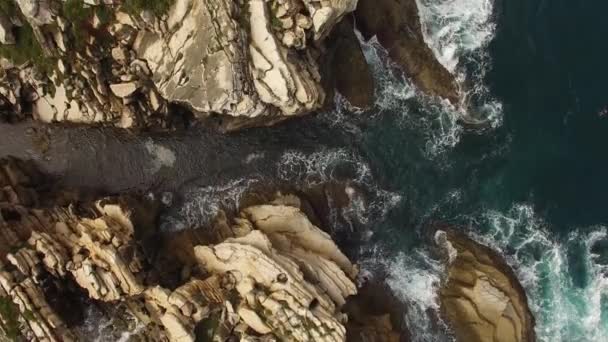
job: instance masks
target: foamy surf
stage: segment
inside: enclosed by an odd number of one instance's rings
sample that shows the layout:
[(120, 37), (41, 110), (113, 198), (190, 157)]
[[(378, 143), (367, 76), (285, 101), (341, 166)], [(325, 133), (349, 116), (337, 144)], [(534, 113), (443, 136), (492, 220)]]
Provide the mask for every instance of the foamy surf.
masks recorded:
[[(310, 153), (306, 153), (299, 151), (287, 151), (281, 157), (278, 163), (277, 175), (279, 179), (301, 187), (307, 187), (330, 182), (348, 181), (367, 191), (369, 195), (365, 198), (356, 196), (351, 197), (350, 206), (343, 208), (340, 213), (331, 213), (335, 219), (338, 215), (351, 222), (350, 229), (352, 229), (352, 222), (359, 222), (366, 225), (380, 220), (385, 217), (388, 212), (399, 204), (402, 198), (400, 194), (384, 190), (378, 186), (371, 172), (370, 165), (354, 152), (339, 148), (340, 149), (324, 149)], [(333, 229), (343, 228), (338, 220), (332, 219)]]
[(539, 341), (608, 341), (608, 265), (600, 263), (597, 255), (593, 254), (593, 248), (596, 243), (608, 240), (608, 231), (606, 227), (596, 226), (585, 229), (574, 229), (567, 238), (559, 239), (548, 231), (546, 223), (537, 216), (532, 206), (525, 204), (516, 205), (507, 213), (489, 211), (484, 214), (481, 223), (487, 230), (476, 235), (476, 239), (501, 251), (516, 272), (520, 281), (526, 290), (531, 308), (536, 318), (536, 333)]
[[(401, 200), (401, 195), (380, 188), (373, 177), (370, 167), (363, 159), (354, 152), (344, 149), (333, 149), (323, 148), (313, 152), (287, 151), (282, 154), (275, 163), (277, 179), (295, 188), (302, 189), (333, 182), (349, 182), (357, 189), (365, 189), (367, 196), (361, 196), (354, 192), (350, 195), (350, 205), (338, 212), (332, 210), (330, 219), (333, 225), (326, 229), (352, 229), (355, 222), (367, 225), (383, 218), (390, 210), (398, 205)], [(192, 186), (185, 194), (184, 202), (180, 207), (177, 217), (169, 220), (162, 226), (165, 231), (177, 231), (193, 227), (200, 227), (212, 221), (221, 209), (235, 211), (243, 198), (249, 191), (270, 180), (262, 174), (252, 174), (245, 178), (229, 180), (221, 184), (205, 186)], [(338, 217), (346, 220), (349, 227), (343, 227), (342, 221)]]
[(459, 123), (463, 118), (479, 127), (494, 129), (502, 125), (502, 104), (492, 96), (485, 82), (485, 76), (491, 65), (488, 46), (495, 33), (496, 25), (493, 21), (494, 0), (417, 0), (424, 39), (439, 61), (453, 74), (463, 90), (459, 106), (454, 106), (447, 101), (429, 96), (418, 90), (391, 60), (388, 54), (375, 37), (367, 41), (358, 35), (366, 59), (371, 69), (376, 85), (374, 107), (367, 111), (362, 111), (349, 106), (338, 96), (337, 109), (325, 116), (332, 125), (339, 125), (349, 131), (356, 133), (356, 126), (351, 123), (353, 115), (359, 119), (361, 113), (372, 120), (388, 112), (397, 114), (399, 118), (397, 124), (407, 131), (425, 132), (424, 152), (431, 159), (450, 150), (459, 143), (464, 132), (463, 126)]
[(407, 304), (407, 311), (405, 315), (405, 320), (411, 335), (411, 340), (415, 342), (434, 342), (453, 341), (448, 332), (448, 328), (440, 318), (438, 293), (445, 265), (441, 260), (434, 259), (426, 249), (416, 249), (410, 252), (400, 252), (395, 255), (389, 255), (382, 246), (377, 244), (365, 251), (369, 256), (360, 263), (362, 271), (373, 278), (378, 269), (387, 273), (385, 281), (393, 292), (402, 302)]
[[(365, 57), (371, 69), (375, 82), (375, 105), (363, 114), (371, 120), (377, 119), (381, 115), (391, 113), (397, 116), (397, 124), (403, 131), (414, 131), (425, 136), (422, 146), (426, 155), (431, 158), (451, 149), (460, 141), (464, 129), (457, 122), (462, 115), (457, 109), (446, 101), (442, 101), (436, 98), (432, 98), (419, 91), (391, 60), (386, 50), (380, 45), (375, 37), (366, 42), (359, 36)], [(336, 113), (342, 113), (345, 109), (340, 105), (330, 117)], [(347, 117), (340, 115), (341, 120)]]
[(424, 40), (433, 51), (438, 61), (452, 73), (457, 73), (462, 58), (467, 54), (485, 48), (494, 35), (496, 26), (491, 20), (494, 9), (494, 0), (417, 0)]
[(490, 92), (485, 83), (485, 75), (492, 65), (487, 47), (495, 35), (496, 25), (493, 21), (494, 7), (494, 0), (417, 0), (424, 40), (431, 49), (439, 62), (454, 75), (461, 86), (465, 84), (460, 107), (468, 109), (472, 113), (460, 113), (487, 123), (490, 128), (496, 128), (502, 124), (502, 104), (491, 96)]

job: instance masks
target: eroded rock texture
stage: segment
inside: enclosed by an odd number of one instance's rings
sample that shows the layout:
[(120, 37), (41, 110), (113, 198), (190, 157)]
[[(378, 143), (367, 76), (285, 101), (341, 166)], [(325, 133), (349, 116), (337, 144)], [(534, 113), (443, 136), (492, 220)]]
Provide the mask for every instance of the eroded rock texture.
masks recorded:
[[(341, 310), (349, 298), (358, 293), (354, 280), (358, 271), (328, 235), (312, 223), (301, 208), (302, 202), (293, 195), (279, 195), (267, 204), (250, 206), (231, 219), (221, 214), (213, 226), (205, 229), (205, 237), (181, 242), (176, 249), (175, 237), (166, 236), (151, 245), (144, 242), (155, 235), (155, 207), (144, 203), (144, 199), (129, 196), (111, 197), (82, 202), (73, 192), (60, 192), (48, 187), (48, 182), (30, 165), (14, 159), (2, 159), (0, 163), (0, 317), (3, 336), (39, 341), (91, 340), (83, 324), (91, 324), (91, 318), (73, 316), (102, 310), (96, 321), (109, 321), (108, 326), (124, 326), (123, 331), (115, 331), (117, 337), (126, 331), (134, 338), (158, 341), (193, 341), (203, 338), (219, 342), (234, 338), (246, 341), (340, 341), (346, 340), (348, 316)], [(357, 328), (363, 331), (378, 331), (396, 341), (399, 335), (386, 320), (388, 316), (380, 314), (371, 321), (358, 323)]]
[(376, 36), (395, 61), (422, 91), (459, 104), (459, 90), (454, 78), (435, 58), (423, 39), (415, 0), (323, 0), (172, 0), (163, 12), (125, 6), (126, 1), (44, 0), (7, 0), (9, 13), (0, 13), (0, 41), (2, 45), (0, 63), (0, 120), (13, 122), (30, 116), (44, 122), (71, 122), (85, 124), (108, 124), (126, 128), (168, 128), (182, 125), (192, 118), (205, 119), (225, 130), (272, 124), (296, 116), (312, 113), (332, 103), (335, 89), (355, 107), (365, 108), (374, 104), (374, 83), (353, 28), (353, 22), (367, 39)]
[(442, 310), (459, 341), (498, 341), (503, 342), (534, 341), (534, 319), (528, 307), (525, 293), (513, 272), (497, 253), (457, 233), (438, 231), (436, 237), (437, 242), (446, 250), (449, 259), (448, 278), (440, 294)]
[(13, 112), (13, 117), (28, 111), (35, 119), (47, 122), (66, 121), (80, 123), (107, 123), (122, 127), (164, 127), (169, 124), (171, 113), (168, 104), (181, 104), (193, 111), (199, 119), (215, 114), (229, 116), (232, 127), (276, 122), (286, 117), (310, 113), (320, 108), (326, 101), (318, 66), (322, 41), (345, 14), (354, 11), (357, 0), (312, 1), (308, 0), (175, 0), (163, 16), (146, 10), (136, 13), (122, 11), (121, 1), (96, 2), (73, 0), (17, 1), (15, 13), (3, 14), (4, 41), (8, 48), (15, 43), (9, 34), (15, 30), (22, 36), (28, 34), (45, 58), (29, 58), (32, 64), (21, 64), (28, 60), (3, 60), (0, 87), (4, 112)]

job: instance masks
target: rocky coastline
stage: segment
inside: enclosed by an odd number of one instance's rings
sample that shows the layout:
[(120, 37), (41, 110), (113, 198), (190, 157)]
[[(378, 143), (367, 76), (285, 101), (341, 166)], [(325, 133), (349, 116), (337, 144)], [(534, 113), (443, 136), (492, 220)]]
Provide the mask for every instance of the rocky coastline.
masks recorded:
[(8, 0), (0, 12), (1, 75), (0, 86), (2, 121), (14, 122), (29, 118), (49, 123), (103, 124), (139, 130), (175, 128), (184, 120), (206, 120), (224, 132), (254, 126), (269, 126), (290, 118), (313, 113), (332, 105), (336, 89), (354, 106), (364, 108), (374, 104), (374, 82), (354, 30), (359, 28), (366, 39), (376, 36), (394, 60), (422, 91), (459, 105), (459, 90), (454, 78), (435, 58), (423, 39), (415, 1), (297, 0), (260, 1), (256, 0), (171, 0), (155, 6), (134, 0), (117, 1), (49, 0)]
[[(126, 195), (82, 201), (77, 193), (39, 187), (48, 183), (32, 164), (13, 159), (4, 159), (0, 162), (2, 195), (0, 202), (2, 228), (0, 285), (4, 308), (0, 313), (3, 333), (11, 338), (54, 341), (87, 340), (77, 323), (84, 318), (70, 317), (54, 300), (57, 292), (73, 297), (85, 307), (70, 312), (88, 312), (87, 306), (107, 307), (118, 304), (123, 305), (127, 316), (136, 323), (114, 334), (128, 333), (137, 340), (193, 341), (207, 334), (210, 340), (221, 341), (232, 338), (244, 341), (342, 341), (346, 339), (348, 316), (340, 310), (357, 296), (357, 269), (327, 234), (311, 223), (304, 211), (302, 200), (294, 195), (278, 194), (268, 203), (246, 207), (236, 216), (229, 218), (223, 211), (209, 227), (158, 237), (157, 217), (159, 205), (153, 200)], [(359, 320), (352, 339), (365, 341), (365, 335), (377, 336), (378, 340), (399, 341), (402, 331), (390, 325), (390, 313), (371, 312), (368, 317), (379, 317), (368, 321)], [(123, 317), (105, 317), (110, 320)]]
[(440, 293), (442, 313), (453, 329), (458, 341), (535, 341), (535, 320), (529, 308), (526, 294), (513, 271), (499, 253), (470, 239), (463, 234), (452, 229), (447, 231), (437, 230), (435, 237), (436, 243), (442, 248), (448, 263), (447, 270), (448, 274)]
[[(323, 134), (350, 145), (352, 137), (334, 131), (316, 132), (314, 124), (301, 118), (333, 107), (338, 93), (356, 108), (370, 108), (375, 102), (375, 82), (359, 41), (375, 38), (383, 46), (394, 65), (424, 93), (457, 107), (462, 105), (461, 85), (438, 61), (424, 41), (416, 0), (165, 0), (154, 2), (135, 0), (1, 0), (0, 9), (0, 337), (21, 341), (89, 341), (103, 336), (112, 341), (327, 341), (398, 342), (414, 339), (404, 318), (408, 308), (380, 277), (369, 279), (359, 273), (356, 248), (366, 243), (364, 233), (356, 229), (358, 222), (348, 222), (351, 231), (338, 230), (342, 209), (365, 204), (366, 192), (347, 181), (322, 179), (307, 188), (277, 177), (276, 163), (294, 146), (316, 146)], [(534, 342), (535, 322), (520, 282), (500, 254), (450, 227), (428, 227), (435, 232), (434, 243), (445, 262), (438, 302), (442, 317), (456, 341)], [(168, 229), (164, 224), (183, 198), (185, 187), (199, 181), (203, 187), (237, 179), (244, 174), (257, 176), (256, 183), (229, 205), (221, 197), (202, 223)], [(285, 140), (274, 140), (276, 132), (290, 137)]]
[[(298, 195), (279, 193), (247, 196), (238, 212), (220, 211), (209, 225), (173, 232), (161, 232), (158, 219), (164, 204), (153, 197), (127, 193), (109, 197), (49, 186), (50, 182), (32, 163), (10, 158), (0, 162), (1, 263), (0, 282), (3, 292), (2, 331), (6, 336), (34, 340), (86, 340), (94, 337), (83, 326), (87, 312), (98, 311), (98, 318), (113, 322), (104, 334), (129, 335), (132, 340), (192, 341), (204, 337), (218, 341), (233, 338), (246, 341), (408, 341), (410, 336), (403, 318), (405, 309), (381, 281), (357, 277), (358, 269), (329, 235), (316, 226), (324, 222), (323, 201), (334, 202), (347, 188), (339, 186), (322, 198), (315, 197), (315, 189)], [(446, 274), (440, 298), (443, 315), (459, 341), (534, 341), (534, 319), (528, 309), (525, 293), (511, 270), (497, 253), (448, 228), (436, 231), (435, 240), (446, 261)], [(54, 301), (58, 295), (68, 298), (79, 308), (67, 310)]]

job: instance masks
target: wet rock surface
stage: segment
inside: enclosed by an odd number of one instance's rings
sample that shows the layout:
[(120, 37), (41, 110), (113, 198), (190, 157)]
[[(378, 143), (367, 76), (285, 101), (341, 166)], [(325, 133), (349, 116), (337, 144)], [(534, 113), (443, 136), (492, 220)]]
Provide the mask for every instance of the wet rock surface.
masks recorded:
[(534, 318), (529, 308), (525, 292), (511, 269), (498, 253), (487, 247), (479, 244), (459, 233), (451, 231), (438, 231), (436, 237), (438, 244), (444, 248), (449, 263), (447, 279), (440, 293), (442, 313), (450, 324), (458, 341), (535, 341)]
[(327, 76), (326, 82), (334, 82), (330, 85), (326, 85), (326, 89), (330, 91), (334, 89), (346, 98), (347, 101), (352, 105), (359, 108), (367, 108), (374, 104), (374, 82), (369, 65), (368, 65), (357, 37), (353, 29), (354, 26), (352, 18), (344, 18), (334, 29), (332, 33), (328, 38), (328, 64), (324, 67), (328, 70), (323, 70), (323, 74)]
[(424, 40), (417, 5), (415, 0), (360, 0), (355, 13), (357, 27), (367, 39), (375, 36), (398, 66), (400, 66), (408, 77), (412, 78), (414, 82), (423, 92), (449, 100), (452, 104), (457, 105), (460, 99), (458, 86), (454, 77), (443, 65), (436, 60), (431, 49), (427, 46)]

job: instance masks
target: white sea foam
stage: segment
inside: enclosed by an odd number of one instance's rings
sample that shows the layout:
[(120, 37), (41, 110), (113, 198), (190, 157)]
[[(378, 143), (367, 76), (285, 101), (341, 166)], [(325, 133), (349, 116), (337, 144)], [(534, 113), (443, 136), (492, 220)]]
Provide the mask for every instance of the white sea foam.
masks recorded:
[(372, 255), (360, 262), (361, 269), (367, 274), (373, 275), (378, 268), (387, 272), (385, 281), (397, 297), (406, 304), (408, 309), (405, 317), (408, 329), (411, 333), (412, 342), (429, 342), (450, 341), (448, 330), (441, 320), (439, 314), (439, 302), (438, 293), (442, 276), (445, 271), (443, 262), (432, 258), (427, 250), (419, 249), (409, 252), (402, 252), (392, 256), (388, 255), (380, 245), (376, 245), (367, 253)]
[[(485, 224), (490, 229), (485, 233), (476, 235), (477, 239), (501, 251), (516, 272), (529, 297), (530, 306), (537, 320), (536, 332), (539, 341), (608, 341), (608, 309), (603, 301), (608, 301), (608, 266), (600, 264), (591, 251), (596, 242), (608, 239), (608, 232), (606, 227), (597, 226), (586, 229), (574, 229), (566, 239), (558, 239), (547, 230), (546, 223), (537, 217), (532, 206), (525, 204), (515, 205), (507, 214), (494, 211), (485, 212), (483, 221), (475, 224)], [(572, 264), (572, 260), (577, 260), (578, 267)], [(582, 278), (575, 282), (576, 277)]]
[[(125, 342), (130, 340), (144, 329), (145, 325), (140, 322), (133, 316), (125, 311), (125, 316), (118, 318), (109, 317), (101, 312), (98, 308), (93, 305), (88, 305), (85, 309), (85, 319), (83, 324), (75, 329), (76, 334), (81, 340), (85, 340), (97, 342), (107, 342), (114, 341)], [(116, 324), (115, 319), (121, 319), (120, 324)]]
[[(418, 4), (425, 42), (430, 46), (437, 58), (456, 78), (463, 89), (460, 106), (456, 108), (447, 101), (427, 96), (418, 90), (390, 59), (385, 49), (380, 45), (375, 37), (366, 41), (359, 35), (366, 60), (370, 66), (376, 84), (375, 105), (370, 111), (354, 110), (339, 100), (336, 111), (325, 116), (334, 125), (338, 124), (352, 132), (354, 126), (348, 120), (354, 115), (362, 114), (373, 119), (387, 112), (397, 113), (399, 117), (397, 124), (405, 130), (421, 132), (425, 135), (424, 152), (431, 158), (450, 150), (459, 142), (464, 131), (458, 121), (464, 117), (482, 121), (491, 129), (499, 127), (502, 123), (502, 104), (492, 97), (485, 83), (485, 76), (491, 65), (487, 47), (494, 36), (496, 25), (492, 20), (493, 8), (493, 0), (418, 0)], [(422, 107), (422, 113), (418, 110)]]
[(185, 202), (180, 209), (180, 220), (173, 220), (163, 229), (176, 230), (180, 230), (194, 227), (194, 228), (203, 226), (213, 220), (221, 209), (235, 210), (246, 193), (253, 185), (259, 183), (262, 178), (256, 175), (252, 175), (248, 178), (243, 178), (229, 181), (222, 184), (199, 187), (195, 187), (185, 194)]
[(494, 7), (494, 0), (417, 0), (424, 40), (431, 49), (439, 62), (449, 71), (453, 74), (461, 85), (467, 83), (466, 90), (461, 99), (461, 108), (471, 108), (476, 113), (467, 113), (478, 119), (488, 122), (491, 128), (496, 128), (502, 124), (502, 104), (491, 96), (490, 92), (485, 83), (485, 76), (491, 65), (488, 47), (495, 34), (497, 24), (493, 21)]
[[(381, 189), (376, 184), (368, 164), (353, 152), (345, 149), (321, 149), (314, 152), (307, 153), (300, 151), (288, 151), (282, 154), (276, 165), (276, 173), (278, 180), (287, 182), (297, 188), (304, 188), (336, 181), (344, 181), (349, 182), (369, 192), (371, 196), (360, 196), (354, 192), (348, 194), (351, 200), (349, 206), (341, 209), (339, 213), (334, 211), (330, 213), (334, 227), (326, 227), (330, 229), (338, 229), (340, 225), (337, 220), (338, 216), (346, 220), (351, 229), (354, 222), (366, 224), (383, 217), (400, 202), (401, 198), (399, 194)], [(185, 200), (179, 211), (179, 216), (177, 220), (170, 220), (164, 229), (169, 230), (179, 230), (191, 227), (199, 227), (209, 222), (216, 216), (220, 209), (236, 210), (244, 195), (256, 185), (262, 184), (266, 179), (260, 174), (253, 174), (243, 178), (228, 181), (222, 184), (205, 186), (193, 186), (185, 195)]]
[(494, 0), (417, 0), (418, 8), (425, 41), (433, 51), (437, 59), (452, 73), (456, 73), (461, 59), (465, 54), (485, 48), (494, 35), (496, 26), (492, 19), (494, 8)]
[[(340, 211), (340, 216), (345, 219), (366, 224), (384, 217), (390, 210), (398, 205), (402, 198), (399, 194), (379, 188), (374, 179), (369, 165), (353, 152), (340, 148), (335, 149), (324, 149), (310, 153), (305, 153), (301, 151), (289, 151), (284, 153), (278, 163), (277, 175), (280, 179), (302, 187), (321, 184), (334, 181), (350, 181), (372, 193), (370, 197), (351, 196), (350, 205)], [(339, 224), (337, 220), (331, 220), (336, 225), (332, 228), (338, 228)], [(337, 218), (338, 213), (332, 212), (333, 219)]]
[[(433, 157), (453, 147), (458, 143), (463, 132), (463, 127), (456, 122), (463, 115), (446, 100), (442, 101), (436, 98), (432, 98), (419, 91), (391, 60), (387, 52), (374, 37), (368, 41), (360, 40), (366, 60), (370, 66), (375, 82), (375, 105), (371, 110), (363, 113), (372, 120), (388, 112), (396, 114), (398, 118), (397, 125), (405, 131), (414, 131), (425, 136), (423, 147), (425, 152), (429, 157)], [(345, 109), (338, 103), (337, 113), (342, 113)], [(422, 105), (423, 113), (416, 109)], [(339, 119), (346, 118), (342, 114)]]

